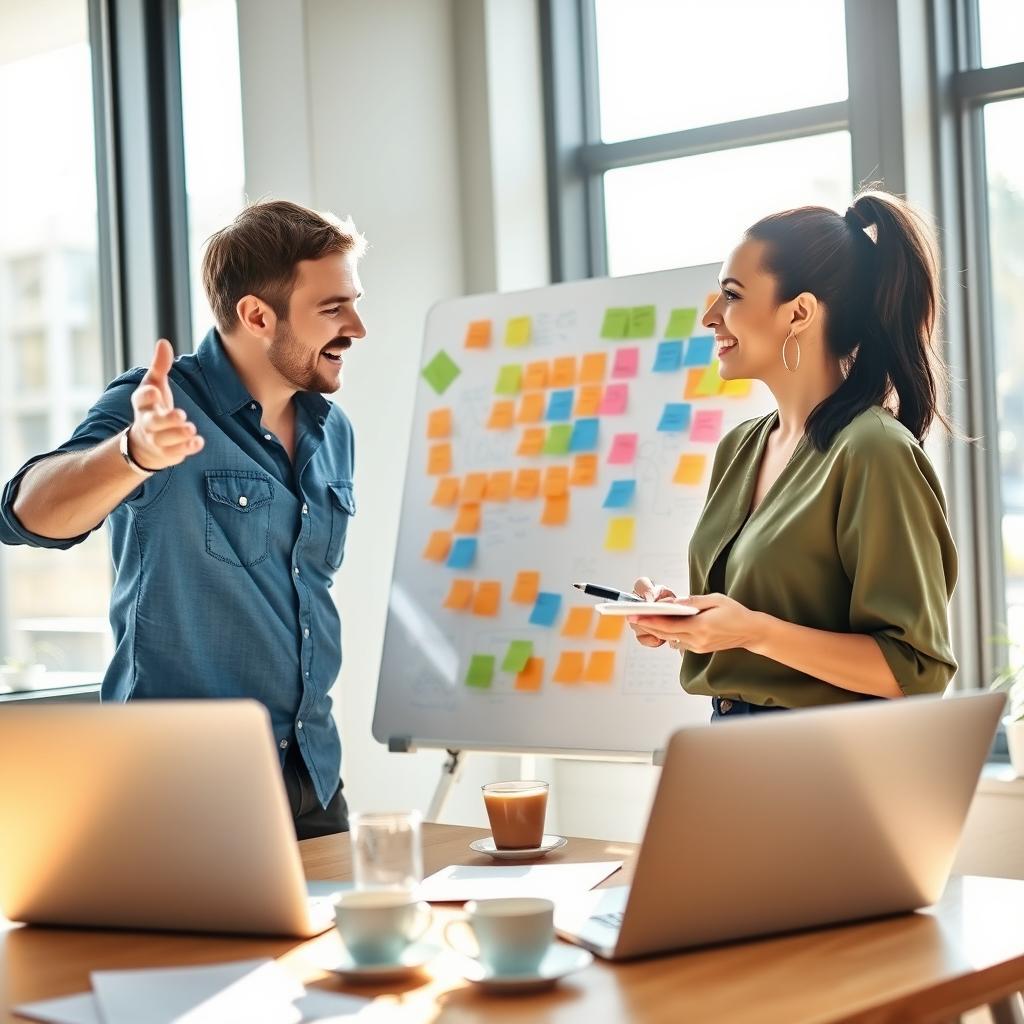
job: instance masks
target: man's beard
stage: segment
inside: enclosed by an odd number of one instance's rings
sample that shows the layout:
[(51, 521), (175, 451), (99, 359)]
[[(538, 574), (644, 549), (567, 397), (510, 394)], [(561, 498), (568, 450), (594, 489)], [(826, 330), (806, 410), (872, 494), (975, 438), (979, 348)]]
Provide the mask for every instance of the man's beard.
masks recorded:
[(278, 320), (274, 338), (267, 351), (269, 361), (283, 378), (298, 390), (326, 394), (334, 393), (340, 386), (339, 382), (318, 372), (319, 352), (317, 356), (317, 364), (311, 366), (303, 360), (301, 353), (302, 347), (298, 342), (288, 322)]

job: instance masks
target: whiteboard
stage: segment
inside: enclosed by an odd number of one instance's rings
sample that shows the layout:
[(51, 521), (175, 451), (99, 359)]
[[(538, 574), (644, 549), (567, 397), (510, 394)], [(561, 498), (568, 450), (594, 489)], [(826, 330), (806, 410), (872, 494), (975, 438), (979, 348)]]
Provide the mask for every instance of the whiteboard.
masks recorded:
[[(618, 638), (594, 635), (604, 618), (578, 610), (598, 603), (571, 587), (576, 580), (628, 589), (641, 574), (688, 593), (687, 546), (704, 501), (717, 438), (733, 426), (774, 407), (763, 384), (721, 381), (700, 313), (715, 287), (718, 264), (628, 277), (586, 280), (515, 293), (471, 296), (440, 302), (427, 317), (373, 725), (374, 737), (396, 750), (428, 745), (459, 749), (586, 753), (649, 757), (678, 726), (708, 720), (710, 700), (685, 694), (679, 683), (680, 654), (668, 648), (643, 649), (626, 627)], [(539, 439), (544, 446), (539, 454), (520, 454)], [(540, 574), (536, 599), (532, 580), (522, 572)]]

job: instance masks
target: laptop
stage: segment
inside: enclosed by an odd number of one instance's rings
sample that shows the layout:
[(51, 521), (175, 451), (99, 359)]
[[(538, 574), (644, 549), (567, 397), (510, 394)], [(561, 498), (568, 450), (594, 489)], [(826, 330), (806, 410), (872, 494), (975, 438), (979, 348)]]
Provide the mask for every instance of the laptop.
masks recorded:
[(609, 959), (621, 959), (914, 910), (935, 903), (945, 887), (968, 810), (1006, 700), (1002, 694), (981, 693), (945, 699), (927, 696), (814, 709), (681, 729), (672, 735), (630, 886), (591, 891), (584, 898), (556, 904), (555, 927), (561, 936)]
[(345, 883), (306, 884), (268, 712), (262, 704), (247, 700), (140, 701), (123, 704), (62, 704), (3, 708), (0, 715), (0, 908), (10, 920), (39, 924), (236, 933), (309, 937), (329, 929), (333, 922), (333, 897)]

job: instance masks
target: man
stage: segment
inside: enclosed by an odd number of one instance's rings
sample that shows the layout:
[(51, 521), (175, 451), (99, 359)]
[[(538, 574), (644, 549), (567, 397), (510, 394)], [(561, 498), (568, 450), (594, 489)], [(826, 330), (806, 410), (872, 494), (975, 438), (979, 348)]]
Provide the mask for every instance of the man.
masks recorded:
[(344, 352), (366, 333), (356, 307), (362, 294), (357, 269), (366, 242), (351, 225), (287, 202), (262, 202), (248, 208), (209, 241), (202, 266), (204, 287), (217, 324), (193, 354), (175, 358), (169, 342), (159, 340), (150, 367), (131, 370), (113, 381), (66, 444), (27, 463), (5, 487), (0, 505), (0, 541), (68, 549), (109, 520), (115, 571), (110, 611), (116, 650), (101, 687), (102, 699), (255, 697), (268, 707), (299, 839), (348, 830), (347, 811), (340, 780), (340, 744), (328, 694), (341, 666), (340, 621), (328, 589), (341, 562), (349, 519), (353, 514), (353, 436), (345, 414), (322, 396), (339, 389)]

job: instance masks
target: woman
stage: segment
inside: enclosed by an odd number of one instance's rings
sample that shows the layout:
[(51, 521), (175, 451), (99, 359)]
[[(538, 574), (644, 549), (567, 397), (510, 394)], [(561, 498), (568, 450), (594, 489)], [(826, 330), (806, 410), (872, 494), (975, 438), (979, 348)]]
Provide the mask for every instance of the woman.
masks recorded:
[(937, 410), (942, 365), (934, 351), (933, 331), (938, 298), (936, 263), (927, 230), (904, 202), (886, 193), (864, 192), (842, 216), (822, 207), (805, 207), (767, 217), (752, 226), (722, 268), (719, 295), (702, 320), (715, 334), (722, 378), (758, 378), (772, 390), (778, 409), (730, 430), (717, 448), (707, 500), (688, 549), (691, 595), (684, 599), (642, 577), (634, 591), (647, 600), (681, 600), (701, 609), (693, 618), (645, 617), (630, 621), (641, 645), (668, 644), (683, 652), (681, 682), (687, 692), (713, 696), (714, 717), (943, 691), (957, 668), (948, 637), (947, 607), (956, 581), (957, 561), (938, 478), (921, 445)]

